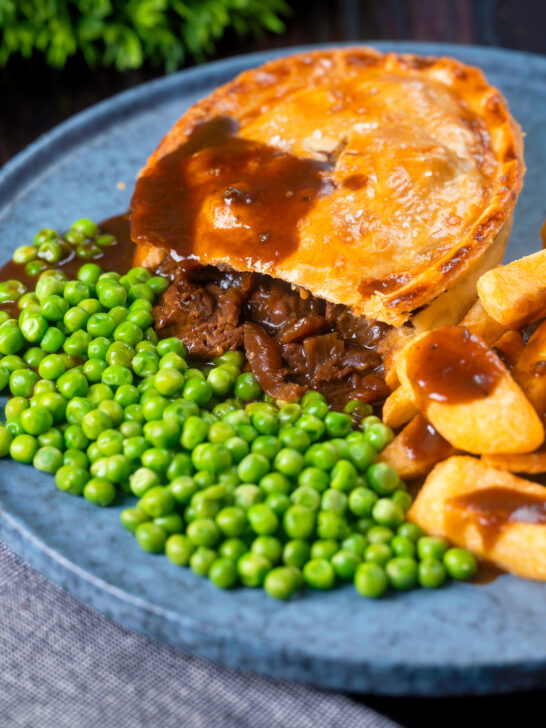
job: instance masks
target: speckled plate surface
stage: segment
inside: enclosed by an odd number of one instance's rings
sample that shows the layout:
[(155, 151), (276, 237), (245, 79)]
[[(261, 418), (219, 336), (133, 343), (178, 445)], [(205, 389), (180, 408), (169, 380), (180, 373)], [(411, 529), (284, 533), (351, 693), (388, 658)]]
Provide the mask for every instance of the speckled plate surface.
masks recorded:
[[(166, 558), (144, 554), (119, 524), (119, 508), (98, 509), (81, 499), (57, 491), (52, 477), (10, 461), (2, 461), (0, 468), (0, 537), (44, 574), (93, 607), (128, 626), (187, 651), (245, 669), (340, 690), (413, 695), (435, 695), (500, 692), (546, 685), (546, 584), (527, 582), (505, 575), (485, 586), (458, 584), (434, 592), (420, 591), (372, 602), (360, 598), (351, 586), (326, 593), (309, 593), (289, 603), (277, 603), (258, 590), (242, 589), (224, 593), (186, 569), (174, 568)], [(280, 52), (250, 55), (210, 64), (149, 83), (122, 94), (74, 117), (34, 143), (0, 171), (0, 256), (5, 259), (36, 230), (47, 225), (61, 230), (84, 214), (100, 220), (127, 208), (136, 174), (163, 135), (188, 106), (242, 70), (262, 63)], [(539, 228), (546, 213), (546, 58), (506, 51), (448, 45), (376, 43), (376, 47), (455, 57), (483, 68), (491, 82), (503, 91), (526, 134), (527, 172), (508, 252), (510, 259), (540, 248)]]

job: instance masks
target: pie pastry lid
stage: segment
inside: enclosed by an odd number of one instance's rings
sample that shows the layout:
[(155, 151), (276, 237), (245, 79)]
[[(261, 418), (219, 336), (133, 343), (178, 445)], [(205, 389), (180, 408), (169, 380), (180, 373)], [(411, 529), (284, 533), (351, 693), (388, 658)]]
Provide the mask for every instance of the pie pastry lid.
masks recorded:
[[(166, 250), (204, 265), (227, 265), (237, 270), (265, 273), (310, 291), (313, 295), (350, 307), (353, 313), (398, 326), (467, 277), (480, 264), (509, 221), (521, 187), (524, 171), (522, 134), (499, 91), (487, 83), (482, 71), (450, 58), (421, 58), (413, 55), (381, 54), (365, 46), (309, 52), (278, 59), (242, 74), (188, 110), (165, 137), (140, 174), (132, 204), (132, 238), (141, 247), (140, 260), (161, 257)], [(251, 209), (228, 196), (238, 169), (224, 176), (223, 160), (205, 148), (191, 151), (188, 142), (196, 132), (227, 118), (239, 143), (257, 151), (256, 176), (284, 159), (294, 160), (296, 173), (307, 168), (321, 179), (308, 206), (293, 223), (289, 202), (278, 207), (276, 218), (286, 223), (291, 246), (273, 243), (268, 254), (264, 224)], [(149, 193), (173, 160), (184, 169), (164, 200), (156, 195), (151, 205)], [(190, 207), (191, 225), (168, 228), (164, 222)], [(188, 197), (205, 188), (197, 206), (187, 206)], [(288, 195), (296, 182), (289, 174), (283, 177)], [(211, 169), (218, 171), (216, 188), (209, 185)], [(242, 188), (249, 177), (246, 166), (240, 173)], [(268, 224), (282, 231), (272, 214)]]

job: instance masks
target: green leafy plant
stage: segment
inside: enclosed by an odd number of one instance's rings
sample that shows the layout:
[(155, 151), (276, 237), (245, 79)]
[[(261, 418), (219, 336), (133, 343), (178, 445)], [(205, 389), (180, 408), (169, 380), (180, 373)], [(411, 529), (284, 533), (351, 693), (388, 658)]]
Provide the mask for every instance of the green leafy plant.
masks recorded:
[(155, 65), (163, 65), (167, 71), (173, 71), (182, 65), (188, 57), (201, 62), (214, 51), (216, 43), (229, 27), (239, 35), (255, 34), (263, 30), (279, 33), (285, 28), (281, 18), (290, 11), (285, 0), (0, 0), (0, 65), (5, 65), (10, 56), (18, 54), (28, 58), (35, 52), (44, 54), (49, 64), (61, 68), (69, 58), (80, 52), (91, 67), (114, 66), (120, 71), (140, 67), (146, 60)]

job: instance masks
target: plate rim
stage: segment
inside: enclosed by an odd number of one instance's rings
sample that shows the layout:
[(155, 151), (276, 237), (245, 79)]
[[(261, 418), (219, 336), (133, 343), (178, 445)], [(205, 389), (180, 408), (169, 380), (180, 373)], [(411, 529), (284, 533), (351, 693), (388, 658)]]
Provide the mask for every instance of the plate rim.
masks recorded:
[[(204, 83), (219, 72), (236, 74), (242, 69), (256, 65), (275, 57), (324, 48), (368, 45), (383, 51), (415, 52), (433, 55), (456, 54), (461, 49), (504, 59), (508, 55), (537, 63), (539, 72), (546, 77), (546, 57), (528, 52), (482, 46), (401, 41), (351, 41), (343, 43), (329, 43), (292, 46), (229, 57), (146, 82), (117, 94), (78, 113), (46, 132), (7, 162), (0, 171), (0, 219), (9, 216), (10, 208), (29, 187), (28, 170), (32, 164), (34, 185), (38, 182), (41, 174), (61, 152), (64, 156), (81, 143), (81, 131), (90, 126), (93, 136), (120, 117), (149, 103), (150, 99), (162, 99), (182, 84), (186, 90), (195, 82)], [(427, 671), (432, 674), (440, 668), (449, 675), (448, 681), (453, 681), (460, 671), (502, 676), (507, 670), (521, 672), (518, 688), (537, 686), (537, 676), (543, 685), (546, 678), (546, 653), (545, 658), (501, 664), (473, 663), (472, 667), (437, 662), (412, 664), (405, 660), (398, 665), (391, 660), (384, 666), (381, 661), (367, 659), (367, 669), (373, 673), (360, 679), (361, 686), (349, 686), (354, 690), (398, 695), (461, 694), (510, 691), (514, 689), (514, 679), (483, 688), (479, 679), (474, 680), (475, 690), (469, 689), (468, 675), (463, 681), (464, 685), (451, 691), (438, 690), (438, 681), (427, 679)], [(46, 568), (46, 579), (54, 571), (65, 570), (85, 583), (87, 590), (98, 587), (100, 596), (107, 595), (110, 600), (138, 606), (157, 620), (173, 618), (183, 629), (210, 636), (220, 635), (233, 641), (233, 631), (215, 624), (209, 631), (202, 622), (156, 605), (145, 599), (140, 600), (123, 589), (100, 578), (69, 560), (30, 531), (22, 520), (4, 510), (0, 502), (0, 533), (8, 545), (42, 574)], [(383, 671), (390, 674), (394, 669), (419, 672), (429, 685), (426, 689), (411, 687), (407, 690), (378, 688)], [(279, 647), (267, 640), (248, 639), (237, 643), (244, 649), (274, 652), (273, 657), (277, 656)], [(289, 646), (283, 650), (282, 658), (291, 656), (302, 679), (298, 661), (309, 659), (309, 655)], [(265, 674), (286, 679), (286, 667), (284, 663), (275, 671), (266, 669)], [(338, 661), (329, 657), (320, 657), (321, 664), (338, 668)], [(365, 660), (344, 658), (362, 672)], [(348, 688), (330, 681), (316, 683), (324, 687)], [(140, 626), (130, 627), (154, 637), (150, 632)], [(78, 599), (78, 594), (65, 583), (64, 587)], [(241, 667), (240, 659), (230, 666)], [(191, 652), (201, 654), (194, 644)], [(90, 604), (103, 613), (109, 611)], [(63, 580), (51, 578), (57, 584)], [(116, 611), (112, 607), (110, 617)]]

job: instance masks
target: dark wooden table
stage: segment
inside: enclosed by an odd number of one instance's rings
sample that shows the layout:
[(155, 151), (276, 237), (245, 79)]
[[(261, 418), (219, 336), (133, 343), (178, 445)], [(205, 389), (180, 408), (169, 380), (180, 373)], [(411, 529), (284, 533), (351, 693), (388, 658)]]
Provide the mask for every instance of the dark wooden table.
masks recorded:
[[(265, 35), (260, 39), (243, 41), (228, 35), (219, 46), (216, 58), (271, 48), (308, 43), (354, 40), (418, 40), (499, 46), (546, 54), (546, 2), (540, 0), (292, 0), (294, 11), (282, 36)], [(0, 71), (0, 166), (39, 135), (85, 107), (125, 89), (160, 75), (161, 70), (148, 68), (124, 74), (107, 71), (90, 72), (80, 60), (72, 60), (63, 71), (54, 71), (36, 58), (33, 62), (15, 61)], [(459, 728), (512, 726), (515, 719), (522, 726), (543, 724), (545, 693), (529, 693), (488, 698), (433, 699), (367, 698), (355, 697), (409, 728)]]

